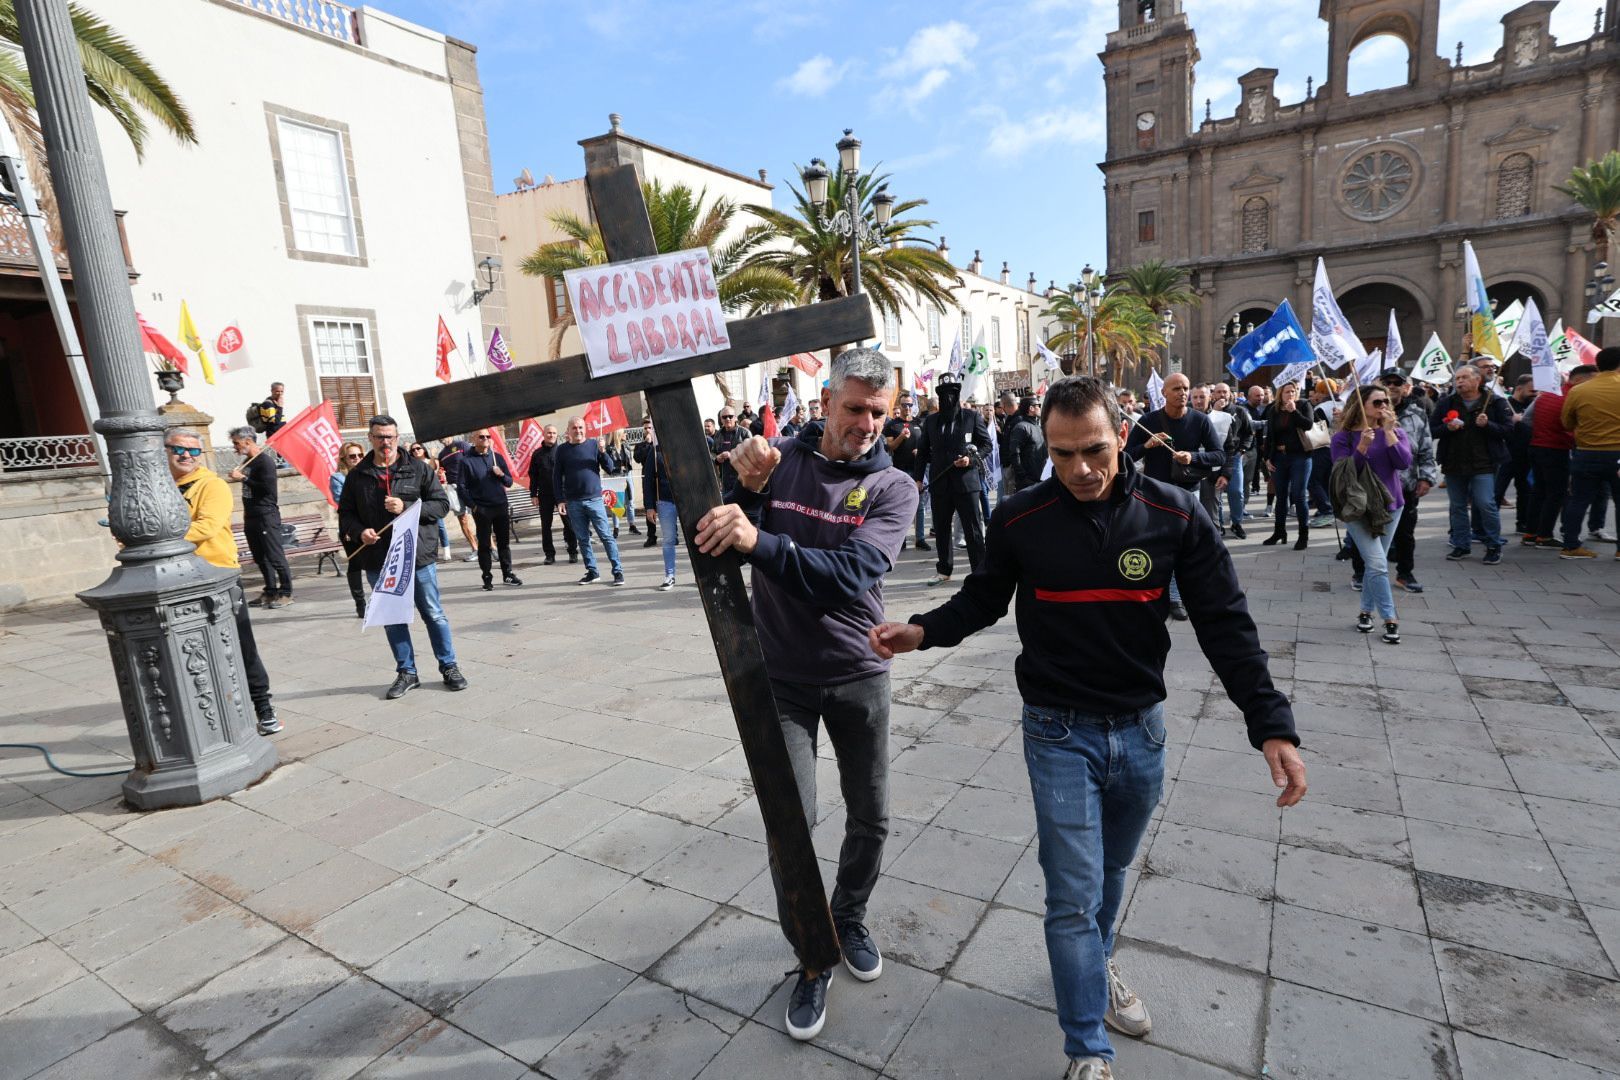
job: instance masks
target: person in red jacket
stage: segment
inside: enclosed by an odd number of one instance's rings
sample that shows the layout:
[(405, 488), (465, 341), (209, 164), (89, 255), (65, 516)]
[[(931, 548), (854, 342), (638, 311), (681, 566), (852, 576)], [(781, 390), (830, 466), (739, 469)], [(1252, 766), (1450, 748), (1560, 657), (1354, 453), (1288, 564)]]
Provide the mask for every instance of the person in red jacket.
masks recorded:
[(1546, 392), (1539, 394), (1529, 408), (1531, 430), (1530, 441), (1530, 462), (1541, 496), (1536, 520), (1527, 523), (1529, 530), (1521, 541), (1523, 545), (1558, 549), (1563, 546), (1556, 538), (1556, 531), (1568, 497), (1569, 475), (1569, 456), (1575, 445), (1573, 434), (1562, 426), (1561, 412), (1564, 399), (1570, 389), (1598, 374), (1595, 365), (1585, 365), (1572, 370), (1567, 381), (1558, 393)]

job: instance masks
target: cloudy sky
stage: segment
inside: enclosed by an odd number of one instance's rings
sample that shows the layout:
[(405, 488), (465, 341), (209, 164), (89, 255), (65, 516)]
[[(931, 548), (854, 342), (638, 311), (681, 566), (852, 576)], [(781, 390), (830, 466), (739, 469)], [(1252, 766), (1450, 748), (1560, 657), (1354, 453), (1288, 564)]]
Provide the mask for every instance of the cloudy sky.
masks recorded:
[[(959, 265), (980, 249), (990, 271), (1009, 261), (1015, 279), (1073, 280), (1086, 262), (1102, 267), (1102, 89), (1097, 54), (1117, 20), (1117, 0), (908, 0), (878, 4), (844, 0), (587, 0), (376, 0), (383, 9), (478, 45), (498, 192), (510, 191), (522, 168), (564, 179), (584, 171), (578, 139), (607, 131), (607, 113), (620, 112), (627, 133), (746, 174), (764, 167), (778, 186), (777, 205), (790, 198), (781, 185), (814, 155), (831, 160), (842, 128), (851, 126), (863, 141), (864, 163), (882, 162), (897, 196), (924, 196)], [(1261, 65), (1279, 68), (1278, 97), (1286, 104), (1302, 99), (1307, 76), (1321, 83), (1326, 67), (1326, 24), (1317, 19), (1318, 0), (1185, 0), (1201, 51), (1194, 99), (1212, 98), (1216, 118), (1234, 112), (1238, 75)], [(1440, 41), (1448, 58), (1461, 39), (1466, 63), (1488, 61), (1502, 42), (1500, 19), (1518, 0), (1449, 0), (1441, 6)], [(1403, 49), (1376, 38), (1356, 54), (1351, 89), (1387, 86), (1405, 76)], [(1570, 42), (1591, 34), (1594, 5), (1564, 0), (1552, 15), (1554, 36)]]

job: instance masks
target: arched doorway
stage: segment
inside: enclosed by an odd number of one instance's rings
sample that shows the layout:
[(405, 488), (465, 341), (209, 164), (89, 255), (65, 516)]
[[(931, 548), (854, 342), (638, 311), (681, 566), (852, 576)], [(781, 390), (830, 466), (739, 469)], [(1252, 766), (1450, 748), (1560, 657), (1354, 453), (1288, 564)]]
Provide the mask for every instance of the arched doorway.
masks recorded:
[(1387, 282), (1370, 282), (1351, 289), (1337, 297), (1341, 309), (1364, 348), (1370, 351), (1375, 348), (1388, 350), (1390, 311), (1394, 310), (1404, 352), (1400, 365), (1409, 369), (1424, 345), (1422, 305), (1414, 295), (1402, 286)]
[[(1275, 311), (1275, 307), (1247, 306), (1236, 311), (1237, 323), (1234, 327), (1233, 314), (1228, 314), (1221, 325), (1222, 367), (1219, 377), (1224, 380), (1231, 376), (1227, 366), (1230, 362), (1232, 346), (1242, 337), (1271, 317)], [(1275, 374), (1275, 368), (1262, 368), (1240, 382), (1240, 390), (1252, 385), (1269, 385), (1271, 377)]]
[[(1526, 282), (1515, 280), (1510, 280), (1488, 285), (1486, 291), (1494, 313), (1501, 313), (1516, 303), (1527, 304), (1533, 300), (1544, 321), (1547, 316), (1547, 302), (1541, 289)], [(1507, 358), (1502, 376), (1506, 384), (1510, 385), (1517, 377), (1530, 371), (1529, 358), (1517, 353)], [(1503, 340), (1503, 349), (1507, 348), (1510, 343)], [(1552, 325), (1549, 321), (1546, 328), (1551, 331)]]

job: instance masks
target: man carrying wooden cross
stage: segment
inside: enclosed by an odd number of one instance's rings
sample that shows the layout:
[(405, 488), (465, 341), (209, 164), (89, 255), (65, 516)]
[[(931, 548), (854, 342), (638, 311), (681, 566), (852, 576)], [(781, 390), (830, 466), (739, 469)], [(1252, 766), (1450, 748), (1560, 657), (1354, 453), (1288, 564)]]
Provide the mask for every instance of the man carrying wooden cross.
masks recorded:
[[(884, 620), (882, 581), (894, 564), (917, 510), (918, 494), (909, 476), (893, 466), (881, 436), (889, 405), (893, 368), (881, 353), (857, 347), (835, 357), (821, 398), (826, 421), (819, 434), (790, 439), (749, 438), (730, 454), (739, 481), (726, 502), (699, 520), (695, 543), (707, 555), (735, 549), (752, 567), (752, 608), (806, 821), (816, 821), (817, 728), (824, 723), (836, 753), (847, 817), (831, 908), (846, 966), (855, 978), (869, 982), (882, 974), (882, 955), (863, 924), (867, 903), (877, 881), (888, 827), (889, 660), (876, 657), (866, 643), (869, 629)], [(781, 925), (804, 965), (788, 1002), (787, 1033), (799, 1040), (812, 1039), (823, 1027), (831, 968), (816, 970), (804, 959), (774, 866)]]

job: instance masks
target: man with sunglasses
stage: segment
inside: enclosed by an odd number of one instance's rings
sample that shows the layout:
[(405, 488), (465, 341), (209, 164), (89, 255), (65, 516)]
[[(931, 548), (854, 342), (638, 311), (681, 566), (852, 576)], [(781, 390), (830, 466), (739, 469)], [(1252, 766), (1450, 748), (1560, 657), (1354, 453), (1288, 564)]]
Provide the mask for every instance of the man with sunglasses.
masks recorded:
[[(425, 626), (446, 687), (454, 692), (465, 689), (469, 683), (459, 669), (452, 641), (450, 625), (440, 602), (436, 557), (439, 541), (437, 524), (449, 511), (449, 500), (430, 462), (399, 453), (397, 422), (389, 415), (377, 415), (370, 419), (367, 432), (374, 452), (350, 470), (339, 504), (340, 534), (346, 546), (357, 551), (351, 558), (359, 560), (374, 589), (392, 538), (383, 531), (413, 502), (421, 501), (422, 507), (416, 539), (414, 601)], [(385, 696), (392, 701), (420, 686), (408, 623), (385, 625), (384, 629), (396, 662), (397, 677)]]
[[(184, 538), (195, 545), (198, 557), (217, 567), (239, 570), (240, 566), (231, 525), (233, 498), (228, 484), (202, 463), (203, 447), (201, 434), (189, 428), (172, 428), (165, 437), (165, 449), (169, 470), (187, 504), (191, 523)], [(258, 652), (239, 580), (232, 588), (232, 605), (250, 699), (254, 705), (258, 734), (267, 736), (283, 730), (272, 704), (268, 678)]]
[(713, 437), (715, 458), (720, 474), (720, 484), (723, 497), (728, 496), (737, 485), (737, 473), (730, 463), (731, 454), (749, 437), (748, 431), (738, 423), (738, 412), (728, 404), (719, 413), (719, 429)]
[(459, 492), (462, 505), (469, 507), (475, 522), (477, 539), (476, 550), (484, 591), (493, 591), (492, 554), (492, 535), (501, 568), (503, 584), (517, 587), (523, 583), (513, 572), (510, 548), (511, 518), (506, 491), (513, 482), (513, 470), (506, 458), (494, 449), (491, 429), (484, 428), (473, 432), (471, 450), (461, 456)]

